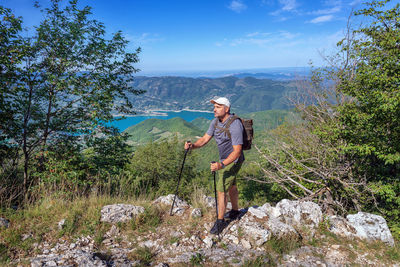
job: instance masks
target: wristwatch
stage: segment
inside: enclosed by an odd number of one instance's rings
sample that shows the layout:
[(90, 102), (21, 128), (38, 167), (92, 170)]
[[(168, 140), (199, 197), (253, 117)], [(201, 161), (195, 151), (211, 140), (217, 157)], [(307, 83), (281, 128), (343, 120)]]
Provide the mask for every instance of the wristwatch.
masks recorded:
[(220, 162), (222, 167), (220, 168), (222, 169), (226, 168), (225, 167), (224, 163), (222, 161)]

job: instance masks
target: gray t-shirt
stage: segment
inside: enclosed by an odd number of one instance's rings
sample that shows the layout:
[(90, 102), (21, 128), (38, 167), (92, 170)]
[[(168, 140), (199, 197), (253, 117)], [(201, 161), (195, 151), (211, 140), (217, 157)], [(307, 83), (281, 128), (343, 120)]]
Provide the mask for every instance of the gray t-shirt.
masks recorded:
[[(218, 121), (218, 127), (225, 127), (229, 119), (229, 118), (222, 124), (216, 117), (210, 124), (207, 134), (214, 137), (218, 147), (220, 157), (220, 161), (225, 160), (233, 151), (233, 145), (243, 145), (243, 133), (244, 129), (242, 124), (239, 119), (234, 120), (231, 124), (229, 128), (232, 140), (225, 133), (220, 130), (215, 128), (215, 123), (217, 119)], [(244, 158), (243, 149), (239, 158), (234, 161), (236, 162), (243, 162)]]

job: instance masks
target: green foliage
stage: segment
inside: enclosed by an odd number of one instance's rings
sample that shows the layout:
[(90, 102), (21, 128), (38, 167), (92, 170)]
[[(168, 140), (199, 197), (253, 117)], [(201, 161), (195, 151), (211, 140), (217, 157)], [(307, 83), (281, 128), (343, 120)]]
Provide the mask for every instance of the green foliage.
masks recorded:
[(287, 122), (271, 132), (277, 140), (265, 143), (261, 163), (267, 181), (276, 183), (294, 198), (310, 197), (322, 204), (327, 209), (332, 209), (345, 214), (353, 210), (361, 210), (380, 213), (385, 217), (395, 237), (399, 239), (398, 232), (400, 217), (400, 192), (399, 188), (400, 146), (400, 93), (399, 89), (400, 79), (400, 53), (399, 47), (400, 25), (400, 3), (390, 5), (388, 1), (370, 1), (354, 14), (366, 18), (367, 23), (355, 30), (350, 29), (346, 37), (338, 44), (340, 51), (328, 59), (334, 66), (326, 68), (314, 69), (309, 81), (298, 81), (298, 93), (295, 99), (296, 107), (303, 120)]
[(191, 266), (202, 266), (202, 262), (204, 261), (204, 256), (200, 253), (196, 253), (191, 256), (190, 261)]
[(253, 259), (246, 260), (243, 265), (244, 266), (255, 267), (272, 266), (277, 266), (275, 262), (271, 259), (268, 254), (267, 255), (259, 256)]
[[(101, 22), (91, 19), (91, 8), (87, 6), (80, 9), (76, 0), (69, 1), (65, 6), (60, 0), (51, 0), (49, 7), (40, 9), (44, 17), (32, 36), (28, 33), (20, 34), (22, 21), (14, 16), (9, 9), (0, 7), (1, 25), (1, 55), (0, 62), (2, 71), (0, 79), (1, 85), (0, 153), (6, 153), (7, 157), (2, 158), (3, 176), (17, 181), (21, 180), (19, 168), (23, 170), (23, 193), (28, 192), (29, 187), (43, 181), (49, 171), (49, 157), (68, 159), (71, 153), (69, 148), (74, 147), (73, 161), (84, 159), (76, 153), (86, 145), (91, 146), (93, 152), (88, 158), (87, 172), (96, 173), (106, 169), (113, 174), (128, 160), (120, 155), (127, 152), (126, 138), (106, 124), (113, 119), (113, 112), (127, 113), (132, 111), (132, 103), (127, 96), (142, 93), (131, 86), (133, 75), (137, 70), (133, 66), (138, 60), (139, 48), (133, 53), (126, 53), (128, 42), (119, 31), (107, 41), (105, 27)], [(71, 175), (78, 179), (82, 179), (82, 173)], [(72, 174), (70, 170), (65, 170), (68, 176)], [(37, 3), (36, 8), (42, 8)], [(80, 163), (73, 166), (83, 165)]]
[(339, 109), (344, 127), (340, 135), (348, 141), (347, 151), (367, 160), (374, 167), (367, 171), (377, 175), (382, 174), (398, 173), (397, 168), (400, 161), (400, 137), (399, 133), (400, 125), (398, 118), (400, 114), (400, 96), (399, 92), (400, 72), (400, 55), (398, 46), (400, 30), (399, 22), (400, 12), (400, 3), (389, 9), (385, 5), (390, 1), (372, 1), (364, 8), (354, 13), (358, 16), (363, 16), (373, 20), (370, 24), (355, 31), (360, 35), (351, 45), (352, 53), (359, 55), (356, 69), (343, 72), (339, 89), (342, 92), (352, 97), (356, 100), (345, 104)]
[(7, 252), (7, 246), (2, 243), (0, 243), (0, 263), (5, 263), (9, 258)]
[[(144, 194), (154, 196), (164, 195), (174, 193), (178, 180), (179, 173), (182, 165), (184, 154), (183, 144), (175, 140), (169, 142), (165, 141), (154, 143), (150, 143), (146, 145), (139, 147), (135, 152), (126, 169), (130, 174), (130, 181), (126, 181), (126, 186), (128, 186), (131, 193), (137, 195)], [(196, 163), (190, 155), (187, 155), (181, 178), (179, 194), (181, 197), (185, 196), (189, 196), (192, 190), (192, 179), (196, 177)]]
[(139, 247), (133, 251), (130, 254), (129, 252), (128, 258), (134, 261), (140, 261), (140, 262), (138, 266), (150, 266), (151, 262), (155, 255), (151, 250), (150, 248), (146, 247)]
[(285, 238), (286, 239), (281, 239), (273, 237), (268, 241), (267, 242), (264, 246), (267, 250), (268, 251), (272, 251), (276, 253), (281, 256), (282, 256), (288, 253), (293, 250), (298, 248), (301, 246), (301, 242), (299, 240), (295, 239)]
[[(342, 50), (349, 49), (352, 55), (357, 55), (356, 65), (354, 69), (347, 66), (341, 74), (338, 90), (354, 99), (338, 108), (342, 125), (338, 135), (346, 141), (346, 145), (342, 148), (355, 162), (355, 171), (361, 176), (366, 176), (369, 185), (375, 195), (379, 209), (385, 216), (393, 227), (397, 227), (400, 220), (400, 188), (399, 182), (400, 174), (400, 94), (399, 90), (400, 78), (400, 53), (399, 47), (400, 25), (400, 4), (398, 3), (389, 8), (389, 1), (371, 1), (362, 9), (354, 14), (369, 19), (370, 23), (356, 30), (357, 37), (352, 43), (340, 42)], [(364, 201), (364, 209), (375, 210), (371, 200)]]
[(154, 206), (147, 206), (149, 207), (145, 207), (145, 212), (137, 215), (131, 220), (131, 228), (132, 230), (136, 230), (140, 232), (148, 231), (149, 230), (153, 230), (162, 223), (162, 212), (158, 207)]
[(129, 137), (129, 135), (125, 133), (120, 134), (117, 128), (103, 128), (101, 132), (103, 134), (97, 137), (89, 136), (87, 143), (88, 148), (84, 152), (85, 157), (84, 161), (90, 170), (90, 174), (94, 175), (100, 172), (104, 175), (106, 173), (112, 175), (117, 175), (125, 167), (132, 155), (131, 149), (126, 143)]

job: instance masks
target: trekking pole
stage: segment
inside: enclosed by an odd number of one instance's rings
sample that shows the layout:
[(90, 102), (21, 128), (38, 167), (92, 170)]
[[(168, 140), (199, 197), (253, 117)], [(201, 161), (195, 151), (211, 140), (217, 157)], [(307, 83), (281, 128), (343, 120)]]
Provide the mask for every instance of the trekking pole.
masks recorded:
[[(183, 169), (186, 157), (187, 154), (190, 149), (190, 146), (187, 150), (186, 148), (185, 151), (184, 157), (180, 171), (177, 185), (176, 190), (176, 191), (171, 208), (170, 212), (170, 216), (172, 216), (172, 213), (173, 209), (177, 194), (178, 194), (178, 190), (180, 182)], [(187, 141), (187, 143), (191, 143), (191, 141)]]
[[(216, 210), (216, 217), (218, 221), (218, 202), (217, 198), (216, 185), (216, 171), (212, 171), (214, 180), (214, 188), (215, 198), (216, 206), (215, 204)], [(218, 233), (218, 238), (220, 241), (219, 230), (220, 229), (217, 229)], [(214, 161), (210, 162), (212, 163), (212, 164), (217, 162)], [(219, 228), (218, 224), (217, 227)]]

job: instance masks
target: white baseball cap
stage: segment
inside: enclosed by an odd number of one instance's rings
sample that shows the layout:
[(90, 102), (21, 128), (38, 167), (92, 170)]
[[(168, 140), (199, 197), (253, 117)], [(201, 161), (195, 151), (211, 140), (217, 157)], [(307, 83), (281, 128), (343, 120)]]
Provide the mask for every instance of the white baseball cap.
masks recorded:
[(231, 105), (229, 100), (225, 97), (217, 97), (219, 98), (215, 98), (210, 101), (213, 104), (219, 104), (227, 106), (229, 108), (230, 108), (230, 104)]

